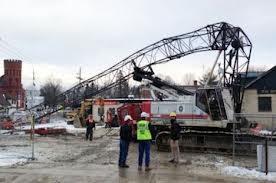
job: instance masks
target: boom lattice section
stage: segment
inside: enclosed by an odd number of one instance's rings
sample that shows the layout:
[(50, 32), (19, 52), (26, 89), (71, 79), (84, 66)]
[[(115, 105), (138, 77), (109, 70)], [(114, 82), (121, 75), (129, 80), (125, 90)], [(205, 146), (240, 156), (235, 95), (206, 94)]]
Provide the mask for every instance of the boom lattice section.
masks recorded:
[[(124, 80), (127, 80), (131, 78), (134, 72), (134, 67), (136, 66), (146, 71), (149, 70), (149, 66), (153, 66), (159, 64), (168, 62), (172, 60), (180, 58), (193, 53), (208, 51), (218, 51), (223, 52), (222, 57), (223, 68), (222, 81), (223, 86), (229, 87), (232, 91), (235, 107), (235, 112), (239, 112), (241, 107), (241, 102), (243, 98), (243, 92), (244, 86), (241, 79), (241, 73), (246, 76), (248, 68), (251, 53), (252, 45), (246, 34), (244, 33), (242, 29), (221, 21), (220, 23), (211, 24), (197, 30), (184, 34), (163, 39), (148, 46), (134, 53), (102, 72), (72, 87), (58, 96), (58, 104), (65, 106), (79, 103), (85, 98), (96, 96), (102, 92), (114, 87)], [(120, 71), (124, 76), (119, 79), (116, 77)], [(43, 103), (31, 108), (32, 109), (44, 105)], [(56, 108), (52, 112), (60, 109)]]

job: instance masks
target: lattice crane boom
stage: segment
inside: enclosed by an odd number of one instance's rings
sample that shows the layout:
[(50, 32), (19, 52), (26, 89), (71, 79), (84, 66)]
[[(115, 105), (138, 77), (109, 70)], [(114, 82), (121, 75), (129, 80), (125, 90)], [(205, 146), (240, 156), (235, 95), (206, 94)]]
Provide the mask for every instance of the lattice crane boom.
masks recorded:
[[(136, 66), (146, 71), (152, 66), (159, 64), (168, 62), (172, 60), (180, 58), (193, 53), (209, 51), (222, 51), (223, 67), (223, 86), (229, 87), (232, 91), (235, 103), (236, 112), (240, 111), (242, 99), (243, 99), (243, 81), (240, 79), (241, 73), (246, 76), (251, 55), (252, 45), (250, 40), (241, 28), (232, 25), (224, 22), (212, 24), (188, 33), (166, 38), (152, 44), (132, 54), (104, 71), (72, 87), (58, 96), (58, 103), (63, 105), (65, 100), (70, 103), (70, 101), (75, 101), (80, 102), (85, 97), (93, 97), (117, 85), (123, 80), (127, 80), (131, 78), (134, 72), (134, 67)], [(97, 86), (95, 89), (84, 92), (87, 87), (92, 87)], [(120, 72), (124, 75), (119, 80), (116, 76)], [(33, 108), (44, 105), (43, 103)]]

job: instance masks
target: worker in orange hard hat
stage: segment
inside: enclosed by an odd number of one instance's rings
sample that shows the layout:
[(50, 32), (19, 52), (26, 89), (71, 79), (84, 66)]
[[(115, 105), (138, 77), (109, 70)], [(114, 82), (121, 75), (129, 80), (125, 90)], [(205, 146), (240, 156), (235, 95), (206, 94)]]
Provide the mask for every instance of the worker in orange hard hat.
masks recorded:
[(170, 116), (171, 127), (170, 130), (170, 144), (172, 155), (172, 159), (168, 162), (176, 163), (176, 165), (179, 161), (180, 154), (179, 149), (179, 143), (181, 127), (180, 126), (177, 122), (176, 119), (176, 114), (175, 112), (171, 112), (169, 116)]

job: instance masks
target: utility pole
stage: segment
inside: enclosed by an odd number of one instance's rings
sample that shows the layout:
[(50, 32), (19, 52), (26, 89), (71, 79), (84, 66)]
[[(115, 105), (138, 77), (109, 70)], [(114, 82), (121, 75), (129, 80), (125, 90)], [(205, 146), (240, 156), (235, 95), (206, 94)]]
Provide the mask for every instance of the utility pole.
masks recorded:
[(77, 74), (77, 77), (76, 77), (79, 81), (80, 84), (83, 79), (81, 75), (81, 68), (80, 66), (79, 71)]
[[(34, 154), (34, 142), (35, 126), (35, 117), (33, 112), (31, 112), (31, 140), (32, 154), (31, 159), (33, 160), (35, 159)], [(31, 107), (33, 107), (33, 102), (34, 98), (33, 96), (35, 88), (35, 80), (34, 69), (33, 71), (33, 86), (30, 93), (31, 97)]]
[(35, 77), (34, 68), (33, 70), (33, 86), (30, 92), (31, 98), (31, 107), (35, 106), (34, 105), (34, 95), (33, 97), (35, 90)]

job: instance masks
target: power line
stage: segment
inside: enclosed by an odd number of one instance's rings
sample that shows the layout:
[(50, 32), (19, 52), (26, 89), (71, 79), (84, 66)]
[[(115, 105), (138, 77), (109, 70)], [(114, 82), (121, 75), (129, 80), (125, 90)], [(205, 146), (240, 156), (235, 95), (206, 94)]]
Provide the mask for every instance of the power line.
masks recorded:
[(22, 59), (23, 57), (23, 56), (17, 53), (11, 49), (6, 46), (2, 44), (0, 44), (0, 48), (1, 47), (8, 52), (15, 55), (19, 58)]
[[(6, 49), (5, 50), (5, 46), (4, 48), (0, 43), (0, 47), (2, 54), (3, 52), (5, 56), (6, 55), (9, 57), (14, 57), (14, 53), (12, 53)], [(16, 57), (18, 57), (17, 55)]]
[(3, 40), (4, 39), (0, 37), (0, 39), (1, 43), (5, 45), (5, 48), (12, 52), (13, 53), (21, 58), (23, 58), (24, 62), (26, 59), (29, 60), (31, 62), (32, 59), (24, 54), (17, 48), (9, 43), (7, 41)]

